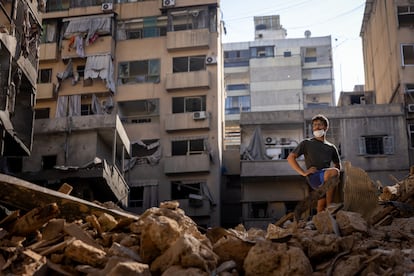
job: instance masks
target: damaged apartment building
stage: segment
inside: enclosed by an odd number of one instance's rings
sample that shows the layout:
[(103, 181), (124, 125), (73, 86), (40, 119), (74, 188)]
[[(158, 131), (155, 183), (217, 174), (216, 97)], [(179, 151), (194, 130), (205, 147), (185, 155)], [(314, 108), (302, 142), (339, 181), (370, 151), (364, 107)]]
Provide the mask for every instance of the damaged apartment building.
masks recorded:
[(221, 30), (218, 0), (199, 0), (195, 6), (193, 1), (183, 0), (111, 1), (64, 1), (48, 0), (42, 14), (42, 33), (39, 54), (40, 60), (38, 74), (33, 150), (31, 156), (22, 160), (20, 176), (34, 183), (57, 190), (65, 182), (74, 187), (71, 194), (89, 200), (112, 201), (131, 211), (139, 213), (166, 200), (178, 200), (182, 209), (200, 225), (216, 225), (220, 223), (219, 208), (220, 198), (219, 187), (221, 172), (221, 139), (223, 122), (221, 47)]
[(0, 1), (0, 88), (0, 172), (6, 173), (14, 169), (19, 169), (19, 161), (21, 156), (28, 156), (32, 148), (33, 136), (34, 109), (36, 90), (36, 84), (38, 64), (38, 52), (41, 30), (41, 25), (38, 12), (38, 5), (37, 1)]

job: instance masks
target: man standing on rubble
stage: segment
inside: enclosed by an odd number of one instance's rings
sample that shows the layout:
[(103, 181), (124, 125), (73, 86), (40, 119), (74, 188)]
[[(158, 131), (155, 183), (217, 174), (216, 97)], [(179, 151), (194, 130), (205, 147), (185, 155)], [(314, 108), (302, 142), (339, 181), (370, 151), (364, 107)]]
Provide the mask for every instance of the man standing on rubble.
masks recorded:
[[(338, 151), (334, 144), (330, 143), (325, 139), (327, 131), (329, 127), (329, 121), (324, 115), (318, 114), (312, 118), (312, 128), (314, 137), (301, 141), (297, 147), (290, 153), (287, 159), (290, 166), (298, 173), (306, 178), (308, 183), (312, 188), (314, 190), (318, 190), (328, 183), (332, 179), (339, 178), (340, 170), (341, 166)], [(325, 195), (317, 200), (317, 212), (321, 212), (332, 203), (335, 190), (335, 186), (327, 187), (326, 195)], [(298, 163), (296, 159), (304, 154), (306, 169), (305, 171)]]

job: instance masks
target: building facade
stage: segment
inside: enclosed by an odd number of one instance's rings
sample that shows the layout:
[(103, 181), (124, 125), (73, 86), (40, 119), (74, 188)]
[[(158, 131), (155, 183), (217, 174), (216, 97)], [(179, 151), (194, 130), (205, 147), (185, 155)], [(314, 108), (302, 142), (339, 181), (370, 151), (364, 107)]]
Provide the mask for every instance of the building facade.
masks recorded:
[[(223, 127), (221, 25), (218, 0), (191, 1), (187, 0), (107, 1), (49, 1), (42, 16), (44, 33), (40, 50), (39, 93), (36, 103), (36, 132), (39, 136), (39, 145), (33, 155), (23, 163), (26, 174), (39, 175), (46, 156), (50, 156), (48, 166), (55, 171), (60, 169), (60, 183), (67, 168), (87, 170), (91, 167), (103, 168), (98, 172), (99, 178), (104, 179), (113, 195), (111, 199), (123, 202), (130, 211), (139, 213), (166, 200), (178, 200), (182, 209), (199, 224), (205, 226), (220, 224), (220, 191), (222, 131)], [(87, 190), (95, 194), (101, 189), (96, 185)], [(78, 181), (85, 175), (78, 172)], [(60, 127), (43, 127), (53, 124)]]
[[(355, 103), (336, 107), (330, 107), (314, 109), (285, 111), (252, 112), (242, 113), (241, 121), (242, 135), (242, 147), (246, 149), (242, 156), (240, 172), (242, 213), (242, 221), (246, 227), (266, 227), (268, 223), (273, 223), (287, 213), (293, 211), (298, 202), (304, 200), (309, 193), (309, 187), (304, 178), (296, 173), (282, 156), (291, 151), (301, 140), (312, 136), (311, 119), (316, 114), (325, 114), (331, 123), (327, 134), (327, 140), (336, 145), (339, 151), (342, 163), (349, 162), (354, 166), (365, 170), (374, 183), (381, 186), (395, 184), (390, 175), (400, 180), (409, 173), (409, 162), (407, 148), (408, 140), (406, 136), (401, 134), (405, 121), (405, 112), (402, 104), (373, 104)], [(335, 202), (343, 202), (342, 183), (336, 191)], [(349, 102), (345, 98), (357, 95), (341, 95), (342, 102)], [(276, 141), (281, 140), (286, 141), (282, 144), (266, 142), (272, 140)], [(304, 168), (304, 160), (299, 159), (298, 163)], [(365, 94), (359, 92), (359, 97)]]
[(255, 40), (248, 42), (227, 43), (223, 45), (224, 51), (224, 68), (226, 91), (226, 127), (225, 146), (236, 146), (240, 144), (240, 131), (238, 125), (241, 112), (257, 111), (301, 110), (309, 108), (335, 105), (334, 92), (334, 84), (331, 37), (312, 37), (310, 31), (306, 31), (304, 38), (286, 38), (286, 31), (280, 23), (279, 16), (262, 16), (254, 18), (255, 30)]
[(360, 34), (362, 39), (365, 75), (365, 90), (373, 91), (375, 102), (379, 104), (392, 103), (400, 103), (404, 104), (407, 119), (405, 128), (409, 136), (409, 141), (408, 150), (410, 154), (410, 165), (414, 164), (414, 71), (414, 5), (412, 1), (406, 0), (380, 1), (371, 0), (367, 0), (365, 6), (364, 15)]
[(20, 170), (19, 162), (16, 162), (15, 158), (29, 155), (32, 148), (33, 138), (34, 109), (38, 63), (39, 58), (38, 53), (41, 31), (41, 24), (39, 16), (39, 8), (41, 8), (37, 1), (0, 1), (1, 10), (0, 13), (0, 80), (1, 83), (0, 98), (0, 172), (6, 173), (10, 170)]

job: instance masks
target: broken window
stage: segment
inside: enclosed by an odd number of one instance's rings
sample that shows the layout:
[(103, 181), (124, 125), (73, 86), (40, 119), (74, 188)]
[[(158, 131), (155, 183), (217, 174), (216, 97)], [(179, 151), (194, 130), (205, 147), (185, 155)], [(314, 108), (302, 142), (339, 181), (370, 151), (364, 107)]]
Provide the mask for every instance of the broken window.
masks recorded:
[(402, 64), (403, 66), (410, 65), (414, 65), (414, 44), (402, 44), (401, 46), (402, 60)]
[(38, 79), (37, 83), (51, 83), (52, 81), (52, 69), (50, 68), (46, 68), (48, 69), (40, 69), (38, 75)]
[(60, 11), (64, 10), (68, 10), (70, 7), (70, 0), (48, 0), (46, 3), (46, 12)]
[(141, 207), (143, 206), (144, 188), (145, 187), (130, 187), (129, 198), (129, 207)]
[(252, 218), (268, 218), (268, 213), (267, 211), (268, 207), (268, 203), (266, 202), (254, 202), (249, 204), (250, 206), (250, 213), (249, 217)]
[(253, 58), (270, 57), (274, 57), (274, 46), (262, 46), (258, 47), (251, 47), (250, 50), (250, 56)]
[(35, 119), (46, 119), (50, 118), (50, 108), (39, 108), (35, 109)]
[(207, 7), (202, 8), (195, 8), (184, 10), (178, 11), (174, 11), (170, 12), (169, 17), (169, 31), (174, 31), (189, 30), (198, 29), (209, 28), (209, 15)]
[(414, 25), (414, 6), (398, 6), (397, 9), (398, 19), (398, 23), (400, 27), (413, 27)]
[(42, 156), (42, 169), (53, 169), (56, 164), (57, 160), (57, 156), (55, 155), (49, 155), (45, 156)]
[(370, 136), (363, 136), (359, 138), (359, 154), (366, 155), (372, 155), (393, 154), (394, 152), (394, 143), (393, 138), (392, 136), (382, 135), (374, 135)]
[(159, 116), (159, 99), (143, 99), (145, 100), (128, 101), (122, 102), (118, 102), (118, 107), (119, 113), (121, 120), (125, 123), (148, 123), (152, 121), (152, 117)]
[(184, 72), (188, 72), (205, 70), (205, 61), (206, 57), (207, 56), (204, 55), (200, 56), (195, 56), (177, 57), (173, 58), (173, 73)]
[(186, 140), (172, 141), (172, 156), (189, 155), (197, 154), (201, 154), (205, 152), (205, 146), (204, 139), (194, 139), (190, 140)]
[(176, 97), (172, 99), (172, 112), (175, 113), (182, 113), (191, 112), (202, 111), (206, 111), (206, 96), (193, 96), (189, 97)]
[(206, 182), (198, 181), (172, 181), (171, 184), (171, 198), (172, 200), (183, 199), (187, 199), (191, 198), (191, 194), (192, 195), (202, 196), (202, 186)]
[(305, 48), (304, 61), (305, 63), (312, 62), (317, 62), (317, 52), (316, 48), (312, 47), (314, 48)]
[(154, 37), (166, 36), (167, 22), (166, 17), (150, 17), (136, 20), (130, 20), (118, 22), (117, 39), (118, 40), (136, 39), (140, 39)]
[(228, 96), (225, 101), (225, 114), (238, 114), (242, 112), (246, 112), (250, 111), (251, 104), (250, 103), (250, 98), (249, 94), (244, 96)]
[(152, 59), (150, 60), (131, 61), (125, 62), (120, 62), (118, 69), (118, 84), (139, 83), (159, 83), (160, 79), (160, 59)]
[(52, 21), (44, 20), (42, 23), (42, 28), (43, 28), (41, 36), (41, 40), (40, 43), (51, 43), (56, 42), (57, 37), (56, 32), (57, 34), (57, 23), (56, 21)]

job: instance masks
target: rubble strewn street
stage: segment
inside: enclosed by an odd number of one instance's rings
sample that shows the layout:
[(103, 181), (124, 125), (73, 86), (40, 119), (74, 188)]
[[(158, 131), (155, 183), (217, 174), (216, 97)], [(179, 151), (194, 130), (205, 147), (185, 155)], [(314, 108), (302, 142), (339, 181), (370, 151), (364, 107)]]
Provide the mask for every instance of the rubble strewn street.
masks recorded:
[[(411, 275), (414, 271), (414, 217), (411, 211), (413, 207), (414, 176), (410, 176), (391, 187), (383, 190), (378, 199), (378, 205), (373, 215), (378, 221), (368, 220), (359, 213), (340, 209), (324, 211), (313, 216), (311, 220), (296, 220), (291, 213), (276, 222), (268, 225), (267, 229), (246, 229), (241, 225), (227, 229), (217, 227), (203, 230), (181, 210), (177, 201), (162, 202), (159, 207), (149, 208), (138, 217), (106, 206), (101, 209), (85, 208), (72, 216), (62, 214), (58, 203), (48, 203), (25, 212), (4, 207), (5, 213), (0, 222), (0, 270), (2, 275), (187, 275), (379, 275)], [(6, 185), (2, 180), (0, 186)]]

